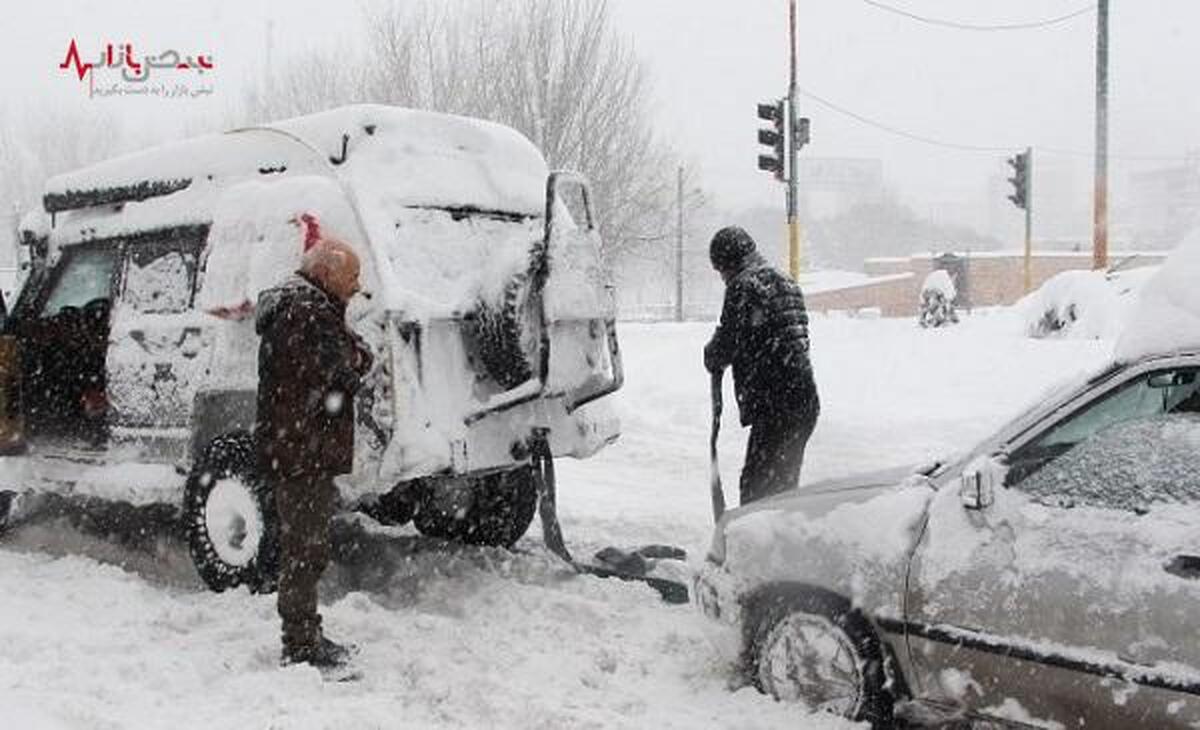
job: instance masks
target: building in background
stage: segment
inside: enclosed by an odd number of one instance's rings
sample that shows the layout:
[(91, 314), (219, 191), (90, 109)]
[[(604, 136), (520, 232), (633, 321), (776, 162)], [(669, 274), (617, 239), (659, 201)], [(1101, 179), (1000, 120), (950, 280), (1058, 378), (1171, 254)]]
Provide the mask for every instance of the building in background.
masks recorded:
[[(855, 312), (868, 311), (887, 317), (908, 317), (917, 313), (921, 287), (927, 275), (936, 268), (947, 270), (953, 276), (958, 294), (956, 305), (966, 308), (1011, 305), (1024, 295), (1024, 259), (1022, 253), (1013, 251), (990, 252), (949, 252), (938, 254), (927, 253), (904, 257), (871, 258), (864, 261), (865, 279), (844, 285), (805, 288), (806, 304), (811, 312)], [(1092, 263), (1092, 252), (1039, 250), (1031, 257), (1032, 288), (1037, 288), (1054, 275), (1070, 270), (1090, 270)], [(1113, 251), (1113, 264), (1126, 269), (1160, 264), (1166, 256), (1165, 252), (1141, 252)]]
[(1129, 182), (1131, 235), (1140, 247), (1156, 249), (1169, 248), (1180, 242), (1185, 235), (1200, 225), (1200, 150), (1192, 150), (1180, 163), (1132, 173)]

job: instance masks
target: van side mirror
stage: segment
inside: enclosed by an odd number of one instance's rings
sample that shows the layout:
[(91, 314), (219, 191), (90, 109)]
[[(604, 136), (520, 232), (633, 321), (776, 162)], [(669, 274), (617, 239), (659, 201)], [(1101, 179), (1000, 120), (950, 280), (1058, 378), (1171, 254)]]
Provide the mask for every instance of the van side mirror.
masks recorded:
[(983, 510), (994, 504), (996, 488), (1003, 484), (1007, 466), (1002, 454), (976, 458), (964, 470), (960, 478), (960, 498), (964, 508), (970, 510)]

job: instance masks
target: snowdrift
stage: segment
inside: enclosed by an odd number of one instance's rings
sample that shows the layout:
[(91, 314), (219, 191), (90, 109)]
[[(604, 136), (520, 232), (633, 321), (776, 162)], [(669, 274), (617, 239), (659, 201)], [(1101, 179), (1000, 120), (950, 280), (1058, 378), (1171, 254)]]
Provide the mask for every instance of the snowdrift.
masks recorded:
[(1200, 228), (1176, 247), (1146, 285), (1115, 348), (1115, 355), (1118, 360), (1133, 360), (1148, 354), (1189, 350), (1200, 350), (1200, 288), (1197, 283), (1200, 272)]

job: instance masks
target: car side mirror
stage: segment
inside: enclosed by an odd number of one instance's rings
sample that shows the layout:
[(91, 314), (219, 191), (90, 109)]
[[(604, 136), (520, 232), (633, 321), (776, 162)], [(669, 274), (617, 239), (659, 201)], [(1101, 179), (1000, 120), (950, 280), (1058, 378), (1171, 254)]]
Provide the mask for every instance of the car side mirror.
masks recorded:
[(1007, 466), (1001, 454), (976, 458), (964, 470), (960, 478), (960, 498), (964, 508), (970, 510), (981, 510), (989, 507), (994, 503), (996, 488), (1003, 484)]

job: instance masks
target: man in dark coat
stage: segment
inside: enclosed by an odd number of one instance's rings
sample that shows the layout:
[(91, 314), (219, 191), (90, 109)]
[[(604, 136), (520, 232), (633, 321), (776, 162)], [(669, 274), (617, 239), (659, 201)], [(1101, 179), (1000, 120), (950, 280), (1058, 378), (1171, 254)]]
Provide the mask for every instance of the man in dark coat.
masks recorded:
[(801, 291), (796, 283), (767, 264), (757, 251), (753, 239), (740, 227), (726, 227), (716, 233), (710, 245), (710, 260), (725, 282), (726, 288), (720, 323), (704, 351), (705, 368), (715, 374), (732, 365), (736, 396), (742, 425), (751, 428), (740, 484), (740, 500), (744, 504), (797, 486), (806, 444), (815, 426), (820, 406), (809, 357), (808, 319)]
[(322, 668), (346, 663), (351, 650), (323, 637), (316, 586), (329, 561), (329, 527), (337, 496), (333, 476), (351, 471), (353, 460), (353, 396), (372, 361), (368, 350), (345, 323), (346, 302), (359, 290), (359, 260), (348, 244), (326, 238), (305, 253), (300, 271), (279, 285), (262, 292), (258, 300), (256, 328), (261, 336), (256, 431), (260, 472), (274, 489), (280, 524), (280, 571), (278, 585), (278, 609), (282, 622), (283, 664), (305, 662)]

